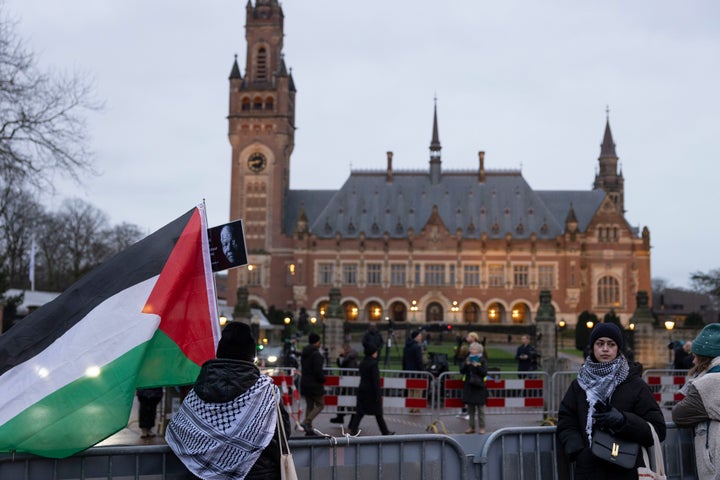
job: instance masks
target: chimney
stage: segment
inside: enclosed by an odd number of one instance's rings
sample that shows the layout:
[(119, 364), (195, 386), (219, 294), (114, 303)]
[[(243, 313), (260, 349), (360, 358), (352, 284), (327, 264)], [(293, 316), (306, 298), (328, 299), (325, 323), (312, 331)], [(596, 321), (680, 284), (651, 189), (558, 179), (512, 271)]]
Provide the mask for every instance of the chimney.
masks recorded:
[(393, 152), (391, 151), (387, 151), (387, 167), (386, 182), (390, 183), (393, 181), (392, 166)]
[(485, 174), (484, 161), (485, 153), (484, 151), (480, 151), (478, 152), (479, 160), (479, 176), (478, 178), (480, 183), (484, 183), (485, 181)]

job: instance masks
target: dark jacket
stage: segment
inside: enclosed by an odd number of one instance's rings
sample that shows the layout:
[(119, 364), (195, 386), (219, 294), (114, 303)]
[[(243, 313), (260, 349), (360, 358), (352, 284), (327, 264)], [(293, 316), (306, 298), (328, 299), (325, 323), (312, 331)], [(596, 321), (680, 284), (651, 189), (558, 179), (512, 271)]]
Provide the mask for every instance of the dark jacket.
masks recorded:
[[(624, 469), (596, 457), (592, 454), (585, 429), (588, 407), (586, 394), (575, 379), (566, 392), (559, 409), (557, 429), (557, 437), (562, 448), (571, 461), (575, 461), (575, 479), (610, 479), (615, 480), (638, 479), (636, 469)], [(627, 379), (617, 386), (610, 399), (610, 404), (624, 414), (625, 425), (613, 435), (617, 437), (638, 443), (642, 446), (649, 447), (654, 443), (648, 422), (652, 424), (660, 440), (663, 441), (666, 435), (666, 427), (663, 414), (648, 385), (641, 377), (642, 366), (638, 363), (630, 363), (630, 370)], [(635, 466), (642, 466), (642, 454), (640, 452)]]
[(463, 363), (460, 368), (460, 371), (465, 377), (463, 388), (462, 397), (463, 402), (467, 404), (481, 405), (485, 405), (488, 395), (488, 391), (486, 386), (476, 386), (472, 385), (467, 381), (470, 377), (472, 373), (480, 378), (485, 379), (487, 375), (487, 362), (483, 355), (480, 359), (479, 365), (473, 365), (470, 363)]
[[(377, 329), (373, 330), (369, 329), (364, 334), (362, 340), (362, 344), (363, 348), (367, 348), (369, 346), (373, 347), (379, 352), (381, 351), (384, 345), (384, 341), (381, 334)], [(381, 354), (379, 353), (378, 356)]]
[(375, 415), (382, 414), (382, 393), (381, 389), (379, 368), (377, 359), (370, 356), (365, 356), (359, 366), (360, 381), (357, 393), (357, 403), (356, 412), (362, 415)]
[[(537, 369), (537, 352), (535, 348), (530, 344), (526, 345), (522, 345), (518, 346), (515, 357), (518, 362), (518, 371), (533, 371)], [(519, 358), (522, 355), (526, 355), (529, 357), (525, 359)]]
[[(242, 394), (256, 383), (260, 375), (258, 368), (252, 363), (240, 360), (226, 359), (216, 359), (208, 361), (204, 364), (193, 388), (200, 399), (210, 403), (225, 403)], [(247, 480), (280, 479), (280, 453), (278, 441), (278, 434), (279, 426), (276, 426), (276, 432), (269, 444), (263, 451), (246, 477)], [(289, 416), (281, 402), (281, 414), (286, 434), (291, 433)]]
[(301, 367), (300, 390), (301, 395), (315, 397), (324, 395), (324, 385), (325, 381), (324, 368), (324, 359), (318, 348), (311, 345), (306, 345), (302, 351), (301, 356)]
[(402, 369), (406, 371), (424, 371), (424, 365), (421, 345), (413, 338), (408, 338), (404, 348), (402, 362)]

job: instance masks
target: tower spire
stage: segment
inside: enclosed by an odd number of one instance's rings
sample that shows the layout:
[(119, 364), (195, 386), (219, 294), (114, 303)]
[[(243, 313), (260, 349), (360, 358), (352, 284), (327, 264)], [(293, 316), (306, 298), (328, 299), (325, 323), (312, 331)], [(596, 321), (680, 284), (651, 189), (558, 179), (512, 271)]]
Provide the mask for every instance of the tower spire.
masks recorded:
[(604, 189), (611, 197), (621, 213), (624, 213), (624, 179), (621, 171), (618, 171), (618, 158), (609, 122), (609, 107), (606, 105), (606, 122), (601, 149), (600, 155), (598, 159), (599, 168), (595, 176), (594, 189)]
[(441, 145), (439, 139), (437, 113), (437, 98), (435, 95), (434, 100), (433, 129), (430, 147), (430, 180), (432, 184), (439, 183), (441, 172)]

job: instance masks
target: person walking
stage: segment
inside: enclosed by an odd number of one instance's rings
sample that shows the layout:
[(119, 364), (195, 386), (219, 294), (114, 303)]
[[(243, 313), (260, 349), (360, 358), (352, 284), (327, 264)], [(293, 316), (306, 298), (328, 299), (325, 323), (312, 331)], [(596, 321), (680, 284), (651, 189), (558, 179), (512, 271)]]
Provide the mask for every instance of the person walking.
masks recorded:
[(472, 342), (469, 347), (469, 354), (466, 358), (465, 362), (461, 365), (460, 370), (464, 377), (462, 399), (467, 407), (469, 427), (465, 432), (467, 434), (476, 433), (476, 414), (478, 433), (485, 433), (485, 421), (484, 406), (488, 396), (488, 392), (485, 383), (485, 379), (487, 375), (487, 362), (483, 355), (484, 347), (479, 342)]
[(368, 346), (364, 352), (364, 357), (359, 366), (360, 380), (359, 386), (357, 392), (356, 412), (351, 417), (349, 425), (349, 433), (357, 436), (360, 423), (364, 415), (374, 415), (382, 435), (392, 435), (396, 433), (389, 430), (383, 416), (382, 405), (382, 393), (378, 360), (379, 351), (372, 346)]
[(644, 447), (651, 447), (654, 442), (649, 423), (653, 426), (661, 442), (667, 434), (663, 414), (648, 385), (641, 377), (642, 365), (638, 363), (629, 363), (622, 352), (623, 338), (619, 327), (612, 323), (598, 323), (590, 333), (591, 353), (580, 368), (577, 378), (572, 382), (562, 400), (559, 410), (556, 434), (563, 455), (558, 458), (568, 461), (557, 464), (560, 471), (570, 463), (575, 462), (575, 479), (621, 480), (638, 478), (636, 467), (643, 465), (642, 455), (637, 456), (634, 468), (627, 469), (594, 456), (591, 450), (591, 442), (594, 429), (599, 429), (610, 433), (617, 438), (638, 443)]
[[(349, 343), (343, 343), (340, 353), (337, 359), (337, 364), (339, 368), (346, 369), (357, 369), (359, 364), (358, 361), (358, 354)], [(338, 406), (338, 412), (336, 416), (330, 419), (330, 423), (343, 424), (345, 413), (349, 408), (345, 406)]]
[(324, 357), (320, 350), (320, 336), (312, 332), (309, 336), (309, 344), (303, 348), (301, 355), (301, 364), (300, 393), (306, 401), (306, 413), (305, 420), (299, 424), (308, 436), (313, 436), (317, 435), (314, 430), (313, 421), (320, 413), (324, 407), (324, 385), (326, 378), (324, 372)]
[(720, 480), (720, 323), (713, 323), (705, 326), (698, 336), (692, 343), (691, 350), (694, 355), (694, 364), (688, 373), (688, 378), (681, 391), (685, 396), (672, 410), (672, 421), (679, 427), (693, 428), (694, 445), (698, 480)]
[[(239, 322), (230, 322), (224, 328), (217, 347), (216, 358), (203, 363), (197, 380), (168, 426), (165, 438), (171, 449), (192, 473), (201, 479), (212, 479), (281, 480), (280, 463), (279, 421), (283, 421), (285, 432), (290, 432), (290, 418), (281, 401), (281, 394), (271, 378), (262, 374), (254, 363), (256, 344), (249, 325)], [(278, 407), (282, 418), (277, 418)]]
[(136, 394), (139, 404), (139, 408), (138, 412), (139, 416), (139, 426), (142, 432), (141, 438), (149, 438), (157, 436), (152, 430), (156, 423), (157, 407), (163, 396), (163, 387), (154, 387), (152, 388), (145, 388), (137, 389)]
[[(422, 348), (423, 336), (421, 330), (412, 330), (407, 340), (403, 351), (402, 364), (402, 369), (405, 371), (419, 371), (424, 372), (425, 370), (423, 358), (423, 346)], [(422, 396), (421, 390), (417, 389), (409, 389), (408, 395), (412, 398), (418, 398)], [(411, 413), (419, 413), (419, 408), (412, 408), (408, 411)]]

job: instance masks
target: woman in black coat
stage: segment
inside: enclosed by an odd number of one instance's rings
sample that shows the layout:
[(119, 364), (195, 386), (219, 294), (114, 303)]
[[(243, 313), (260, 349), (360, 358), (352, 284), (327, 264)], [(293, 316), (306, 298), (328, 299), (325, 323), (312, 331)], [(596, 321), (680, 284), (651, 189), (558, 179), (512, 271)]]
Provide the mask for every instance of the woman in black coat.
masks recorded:
[(558, 417), (557, 438), (568, 461), (575, 463), (575, 479), (610, 479), (614, 480), (637, 479), (637, 467), (643, 465), (642, 454), (638, 454), (634, 468), (626, 469), (594, 456), (590, 447), (593, 432), (598, 429), (608, 432), (616, 438), (637, 443), (646, 448), (654, 445), (649, 423), (653, 426), (660, 440), (664, 440), (666, 433), (665, 421), (661, 409), (653, 397), (649, 387), (641, 377), (642, 366), (637, 363), (629, 363), (622, 353), (623, 339), (619, 327), (611, 323), (599, 323), (591, 332), (590, 340), (591, 352), (580, 369), (577, 379), (572, 382), (561, 403)]
[(483, 355), (484, 347), (479, 342), (472, 342), (469, 347), (469, 353), (464, 362), (460, 367), (460, 371), (464, 376), (464, 382), (462, 396), (462, 400), (466, 404), (469, 417), (469, 427), (465, 432), (466, 434), (475, 433), (475, 417), (477, 411), (477, 419), (478, 433), (485, 433), (485, 421), (484, 406), (488, 396), (488, 392), (485, 384), (485, 380), (487, 373), (487, 362)]
[(357, 392), (356, 413), (352, 415), (349, 425), (350, 435), (358, 435), (358, 431), (359, 425), (364, 415), (374, 415), (382, 435), (393, 435), (394, 433), (389, 430), (383, 417), (382, 406), (382, 392), (380, 382), (380, 376), (377, 358), (378, 356), (378, 350), (373, 346), (369, 346), (365, 348), (365, 356), (359, 365), (360, 383)]

